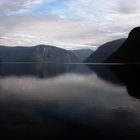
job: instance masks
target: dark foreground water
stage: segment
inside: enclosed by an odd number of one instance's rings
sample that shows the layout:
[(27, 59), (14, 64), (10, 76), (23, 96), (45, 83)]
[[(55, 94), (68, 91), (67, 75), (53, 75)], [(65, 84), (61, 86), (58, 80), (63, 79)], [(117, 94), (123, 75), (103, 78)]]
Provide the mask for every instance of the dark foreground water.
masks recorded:
[(0, 137), (1, 139), (10, 137), (18, 140), (35, 139), (43, 139), (50, 140), (57, 139), (74, 140), (89, 139), (93, 140), (104, 139), (121, 140), (136, 139), (140, 140), (140, 99), (139, 101), (140, 93), (140, 73), (140, 65), (100, 65), (68, 64), (44, 64), (46, 63), (38, 64), (20, 64), (16, 63), (14, 64), (0, 64)]

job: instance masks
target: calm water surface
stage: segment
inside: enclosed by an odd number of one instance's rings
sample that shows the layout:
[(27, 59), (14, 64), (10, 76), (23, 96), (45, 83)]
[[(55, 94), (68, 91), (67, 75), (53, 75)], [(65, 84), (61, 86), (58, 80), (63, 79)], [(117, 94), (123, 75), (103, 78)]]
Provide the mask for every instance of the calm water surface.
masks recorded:
[(25, 139), (66, 139), (76, 140), (83, 139), (113, 139), (113, 140), (118, 139), (140, 139), (140, 86), (139, 82), (140, 74), (140, 65), (95, 65), (73, 64), (47, 64), (43, 63), (39, 64), (24, 64), (12, 63), (10, 64), (0, 64), (0, 130), (1, 128), (0, 137), (13, 137), (18, 140)]

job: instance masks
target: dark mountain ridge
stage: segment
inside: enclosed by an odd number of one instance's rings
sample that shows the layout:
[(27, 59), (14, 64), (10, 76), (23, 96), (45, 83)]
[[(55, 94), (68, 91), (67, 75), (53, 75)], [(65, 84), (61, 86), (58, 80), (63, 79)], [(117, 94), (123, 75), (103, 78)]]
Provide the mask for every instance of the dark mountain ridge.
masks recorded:
[(120, 48), (107, 59), (104, 61), (107, 63), (139, 63), (140, 61), (140, 27), (137, 27), (133, 29), (130, 33), (127, 39)]
[(102, 45), (88, 57), (85, 61), (85, 62), (90, 63), (102, 63), (110, 56), (116, 51), (117, 51), (124, 42), (126, 39), (122, 38), (117, 40), (111, 41)]

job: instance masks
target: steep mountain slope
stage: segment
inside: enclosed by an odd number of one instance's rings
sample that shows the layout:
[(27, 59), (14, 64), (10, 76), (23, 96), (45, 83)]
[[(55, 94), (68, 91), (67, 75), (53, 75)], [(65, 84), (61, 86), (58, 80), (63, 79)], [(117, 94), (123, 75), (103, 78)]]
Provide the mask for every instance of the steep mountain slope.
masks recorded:
[(116, 51), (118, 50), (120, 46), (124, 43), (125, 39), (123, 38), (121, 39), (115, 40), (102, 45), (94, 52), (85, 60), (85, 62), (90, 63), (101, 63), (103, 62)]
[(139, 63), (140, 61), (140, 27), (136, 27), (138, 28), (134, 28), (130, 33), (127, 40), (124, 43), (119, 49), (108, 58), (105, 62), (110, 63)]

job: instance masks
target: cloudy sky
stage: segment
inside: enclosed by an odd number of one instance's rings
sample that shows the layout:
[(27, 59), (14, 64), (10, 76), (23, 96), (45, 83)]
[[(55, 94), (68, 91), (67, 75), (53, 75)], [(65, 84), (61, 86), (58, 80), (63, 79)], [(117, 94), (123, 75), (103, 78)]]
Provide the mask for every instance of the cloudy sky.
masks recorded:
[(86, 48), (95, 48), (105, 42), (115, 39), (126, 37), (129, 31), (136, 26), (139, 26), (140, 22), (140, 0), (0, 0), (0, 44), (13, 46), (22, 45), (30, 46), (40, 44), (47, 44), (56, 45), (63, 48), (67, 49)]

